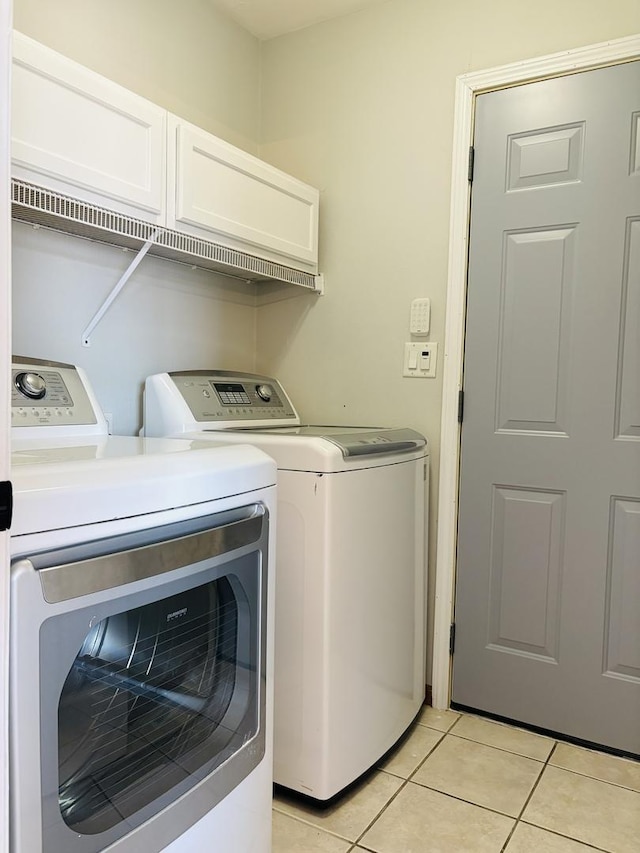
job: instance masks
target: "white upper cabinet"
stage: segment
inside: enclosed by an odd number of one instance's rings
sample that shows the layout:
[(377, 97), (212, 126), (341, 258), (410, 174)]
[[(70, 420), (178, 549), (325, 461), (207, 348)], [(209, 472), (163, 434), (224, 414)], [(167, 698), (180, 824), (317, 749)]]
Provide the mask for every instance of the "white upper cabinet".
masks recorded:
[[(240, 277), (255, 280), (278, 279), (317, 289), (319, 191), (216, 137), (24, 35), (13, 32), (12, 177), (19, 181), (87, 203), (61, 214), (55, 225), (74, 233), (108, 232), (112, 240), (122, 236), (128, 246), (131, 229), (148, 241), (147, 223), (163, 227), (152, 239), (155, 254), (196, 263), (212, 269), (236, 269)], [(32, 209), (49, 214), (58, 201), (30, 197), (14, 215), (25, 218)], [(31, 188), (22, 186), (16, 192), (32, 193)]]
[(178, 230), (285, 265), (313, 273), (317, 272), (319, 191), (314, 188), (189, 123), (175, 116), (168, 115), (168, 179), (167, 226)]
[(13, 49), (12, 140), (12, 172), (15, 177), (94, 204), (147, 221), (161, 223), (165, 221), (166, 177), (166, 111), (152, 103), (20, 33), (14, 32)]

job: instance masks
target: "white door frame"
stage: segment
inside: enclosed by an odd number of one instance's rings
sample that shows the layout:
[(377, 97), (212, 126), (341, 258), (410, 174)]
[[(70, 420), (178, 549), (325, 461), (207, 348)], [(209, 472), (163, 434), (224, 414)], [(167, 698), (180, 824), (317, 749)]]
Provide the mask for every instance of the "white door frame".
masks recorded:
[(511, 86), (607, 66), (640, 58), (640, 35), (628, 37), (461, 76), (456, 79), (448, 274), (443, 379), (437, 545), (432, 682), (432, 702), (435, 709), (449, 708), (452, 670), (452, 660), (449, 650), (450, 630), (453, 614), (456, 562), (460, 441), (460, 425), (458, 421), (458, 397), (462, 388), (470, 199), (470, 185), (468, 181), (469, 149), (473, 142), (474, 108), (477, 94)]
[[(12, 0), (0, 0), (0, 481), (8, 480), (10, 473), (10, 386), (11, 344), (11, 264), (10, 183), (10, 100)], [(0, 853), (9, 853), (9, 777), (8, 773), (9, 735), (8, 723), (9, 613), (9, 534), (3, 531), (0, 535)]]
[[(11, 346), (11, 223), (9, 203), (10, 164), (9, 157), (9, 147), (11, 112), (11, 39), (12, 5), (11, 0), (0, 0), (0, 342), (0, 480), (8, 480), (10, 473), (10, 439), (9, 434)], [(8, 853), (9, 847), (9, 534), (3, 531), (0, 535), (0, 853)]]

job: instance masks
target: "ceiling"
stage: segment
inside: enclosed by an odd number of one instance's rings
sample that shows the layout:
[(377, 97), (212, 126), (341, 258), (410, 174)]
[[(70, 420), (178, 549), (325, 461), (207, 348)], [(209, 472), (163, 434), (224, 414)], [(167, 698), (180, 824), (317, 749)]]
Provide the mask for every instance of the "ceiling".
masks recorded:
[(259, 39), (264, 40), (327, 20), (346, 15), (366, 7), (387, 0), (208, 0), (212, 5), (229, 16)]

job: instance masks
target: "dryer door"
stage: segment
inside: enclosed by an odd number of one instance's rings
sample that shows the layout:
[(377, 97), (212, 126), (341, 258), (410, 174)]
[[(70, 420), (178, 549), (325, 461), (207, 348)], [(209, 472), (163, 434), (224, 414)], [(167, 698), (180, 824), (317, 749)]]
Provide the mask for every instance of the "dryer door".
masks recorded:
[[(107, 540), (79, 547), (20, 560), (14, 567), (15, 606), (21, 609), (21, 627), (16, 636), (16, 759), (17, 850), (92, 853), (113, 844), (112, 850), (160, 850), (225, 796), (258, 764), (265, 752), (265, 667), (266, 515), (254, 507), (241, 518), (215, 517)], [(146, 843), (138, 832), (134, 846), (129, 846), (128, 833), (157, 816), (159, 826)], [(98, 586), (117, 579), (115, 587), (68, 598), (75, 585), (89, 586), (93, 575)], [(30, 648), (37, 649), (38, 669), (26, 666)], [(122, 579), (130, 570), (149, 577), (128, 583)], [(39, 729), (39, 762), (29, 742)], [(42, 809), (38, 838), (32, 838), (36, 815)], [(190, 803), (189, 795), (202, 782), (207, 788), (200, 791)], [(27, 607), (27, 596), (37, 591), (41, 595)], [(32, 730), (23, 722), (31, 716)]]

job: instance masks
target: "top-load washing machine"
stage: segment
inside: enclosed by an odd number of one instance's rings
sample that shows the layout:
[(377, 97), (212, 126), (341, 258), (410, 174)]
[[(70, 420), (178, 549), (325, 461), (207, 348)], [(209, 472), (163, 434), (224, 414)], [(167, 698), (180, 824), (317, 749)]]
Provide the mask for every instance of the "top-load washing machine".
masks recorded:
[(303, 425), (282, 386), (274, 378), (237, 372), (187, 371), (149, 376), (145, 385), (144, 434), (148, 436), (177, 436), (238, 443), (249, 441), (273, 457), (278, 467), (278, 548), (277, 561), (274, 778), (278, 784), (322, 801), (332, 798), (371, 767), (395, 744), (418, 713), (425, 696), (426, 619), (425, 614), (425, 525), (428, 478), (427, 440), (414, 430)]
[(272, 747), (273, 559), (276, 466), (271, 459), (251, 445), (212, 447), (210, 443), (108, 436), (104, 418), (83, 372), (71, 365), (14, 357), (12, 397), (12, 472), (14, 511), (11, 528), (10, 707), (10, 833), (12, 853), (187, 852), (214, 848), (221, 853), (269, 853), (271, 846)]

